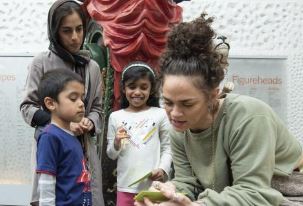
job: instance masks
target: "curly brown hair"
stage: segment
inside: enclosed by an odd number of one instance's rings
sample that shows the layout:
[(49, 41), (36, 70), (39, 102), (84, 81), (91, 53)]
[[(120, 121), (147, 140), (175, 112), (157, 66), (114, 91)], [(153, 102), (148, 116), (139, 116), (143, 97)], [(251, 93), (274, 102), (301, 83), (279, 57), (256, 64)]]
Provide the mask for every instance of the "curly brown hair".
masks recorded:
[(166, 74), (167, 75), (182, 75), (192, 77), (198, 77), (199, 81), (195, 82), (198, 87), (206, 91), (206, 92), (218, 87), (224, 76), (224, 65), (220, 62), (221, 56), (214, 48), (214, 44), (213, 39), (216, 35), (214, 31), (211, 27), (213, 21), (213, 17), (206, 18), (207, 14), (203, 13), (200, 17), (190, 22), (185, 22), (181, 23), (172, 29), (173, 30), (169, 33), (166, 51), (162, 55), (160, 63), (161, 73), (160, 73), (162, 84)]

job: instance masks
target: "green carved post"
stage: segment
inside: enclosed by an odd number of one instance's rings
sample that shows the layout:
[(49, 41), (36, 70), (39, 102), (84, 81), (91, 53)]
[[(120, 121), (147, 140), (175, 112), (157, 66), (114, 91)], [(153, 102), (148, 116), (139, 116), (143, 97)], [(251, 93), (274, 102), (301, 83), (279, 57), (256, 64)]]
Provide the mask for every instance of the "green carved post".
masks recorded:
[(84, 48), (89, 51), (91, 56), (98, 64), (100, 68), (104, 83), (103, 87), (102, 116), (103, 124), (101, 129), (102, 133), (96, 138), (96, 143), (102, 164), (103, 189), (105, 204), (107, 206), (115, 206), (116, 204), (116, 162), (108, 158), (106, 154), (107, 140), (107, 130), (108, 120), (109, 116), (112, 111), (113, 97), (114, 71), (110, 64), (109, 49), (102, 44), (102, 28), (98, 25), (92, 20), (88, 23), (88, 31), (85, 43)]

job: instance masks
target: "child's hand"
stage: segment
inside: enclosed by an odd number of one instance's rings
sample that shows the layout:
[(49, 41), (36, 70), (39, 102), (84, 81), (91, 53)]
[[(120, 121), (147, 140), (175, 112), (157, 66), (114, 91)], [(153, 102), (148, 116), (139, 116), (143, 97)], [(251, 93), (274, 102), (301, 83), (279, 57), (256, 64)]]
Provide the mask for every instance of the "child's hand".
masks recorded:
[(163, 169), (159, 168), (157, 169), (156, 169), (152, 171), (152, 174), (149, 178), (153, 181), (163, 181), (164, 179), (164, 177), (165, 173)]
[(84, 117), (79, 123), (79, 124), (82, 129), (84, 133), (86, 133), (90, 131), (94, 128), (94, 125), (92, 121), (88, 118)]
[(116, 150), (119, 150), (121, 146), (121, 140), (127, 138), (131, 137), (127, 134), (127, 132), (123, 127), (119, 127), (116, 134), (114, 142), (114, 146)]
[(82, 135), (84, 132), (82, 128), (79, 123), (77, 123), (71, 122), (70, 125), (70, 129), (72, 133), (73, 131), (74, 135), (79, 136), (77, 135)]

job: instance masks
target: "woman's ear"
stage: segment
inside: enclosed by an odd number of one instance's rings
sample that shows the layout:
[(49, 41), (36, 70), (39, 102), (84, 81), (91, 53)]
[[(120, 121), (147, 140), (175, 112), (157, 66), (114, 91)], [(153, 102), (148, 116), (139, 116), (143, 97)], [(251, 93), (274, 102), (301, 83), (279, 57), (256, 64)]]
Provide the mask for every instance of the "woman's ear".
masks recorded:
[(216, 88), (214, 88), (210, 95), (211, 96), (211, 100), (217, 100), (219, 98), (220, 94), (220, 88), (218, 87)]
[(55, 104), (55, 100), (50, 97), (45, 97), (44, 100), (45, 107), (50, 111), (52, 111), (56, 108)]
[(209, 112), (212, 113), (216, 112), (219, 106), (220, 89), (219, 87), (218, 87), (216, 88), (215, 88), (209, 93), (209, 97), (210, 99), (208, 107)]

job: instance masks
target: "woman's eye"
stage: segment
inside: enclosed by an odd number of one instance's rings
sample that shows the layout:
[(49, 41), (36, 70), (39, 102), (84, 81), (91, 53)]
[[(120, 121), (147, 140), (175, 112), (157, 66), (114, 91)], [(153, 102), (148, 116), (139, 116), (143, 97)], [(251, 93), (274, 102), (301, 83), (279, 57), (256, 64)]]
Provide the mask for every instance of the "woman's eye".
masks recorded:
[(78, 32), (81, 32), (83, 29), (83, 27), (80, 27), (76, 28), (77, 33)]
[(185, 104), (182, 106), (187, 107), (192, 107), (194, 105), (190, 104)]
[(164, 101), (164, 104), (168, 106), (171, 106), (173, 104), (170, 102)]
[(71, 33), (71, 30), (62, 30), (62, 32), (66, 34)]

